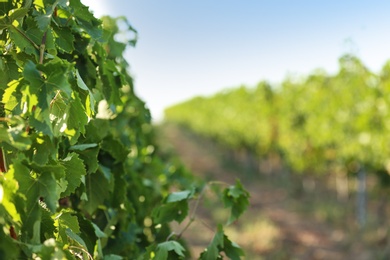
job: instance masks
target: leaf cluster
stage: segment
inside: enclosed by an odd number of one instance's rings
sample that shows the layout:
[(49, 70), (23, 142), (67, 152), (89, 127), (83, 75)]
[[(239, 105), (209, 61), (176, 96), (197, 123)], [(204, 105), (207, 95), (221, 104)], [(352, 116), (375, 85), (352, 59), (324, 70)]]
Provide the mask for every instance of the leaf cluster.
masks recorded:
[[(168, 194), (172, 188), (185, 189), (192, 181), (191, 177), (179, 168), (174, 169), (157, 155), (150, 118), (150, 113), (144, 102), (135, 95), (132, 78), (128, 73), (129, 65), (122, 56), (128, 45), (134, 46), (137, 38), (137, 32), (126, 19), (105, 17), (98, 19), (78, 0), (13, 0), (0, 3), (0, 226), (0, 259), (112, 259), (153, 257), (157, 259), (170, 259), (171, 254), (181, 257), (185, 257), (185, 249), (178, 241), (165, 241), (169, 234), (169, 221), (180, 221), (187, 216), (186, 203), (194, 194), (186, 190), (178, 193)], [(236, 200), (237, 192), (231, 191), (226, 195)]]

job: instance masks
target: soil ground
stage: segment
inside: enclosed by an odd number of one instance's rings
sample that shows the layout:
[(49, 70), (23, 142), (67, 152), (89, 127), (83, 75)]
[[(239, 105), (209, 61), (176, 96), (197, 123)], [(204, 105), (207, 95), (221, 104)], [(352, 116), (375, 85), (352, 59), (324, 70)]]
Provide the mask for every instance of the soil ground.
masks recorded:
[[(236, 178), (240, 179), (244, 186), (251, 193), (250, 206), (238, 222), (224, 228), (230, 239), (240, 245), (246, 253), (245, 259), (330, 259), (334, 260), (343, 259), (365, 260), (372, 259), (388, 259), (388, 232), (386, 226), (374, 226), (370, 228), (359, 228), (353, 216), (354, 198), (344, 201), (338, 200), (333, 191), (321, 186), (322, 180), (297, 181), (279, 174), (270, 175), (253, 172), (244, 165), (227, 160), (223, 150), (212, 143), (174, 125), (165, 124), (158, 127), (159, 140), (165, 147), (169, 146), (189, 170), (202, 179), (218, 181), (234, 184)], [(195, 260), (214, 236), (213, 229), (216, 222), (223, 221), (226, 216), (226, 211), (211, 200), (197, 210), (196, 220), (182, 236), (187, 240)], [(183, 228), (184, 224), (172, 227), (178, 231)]]

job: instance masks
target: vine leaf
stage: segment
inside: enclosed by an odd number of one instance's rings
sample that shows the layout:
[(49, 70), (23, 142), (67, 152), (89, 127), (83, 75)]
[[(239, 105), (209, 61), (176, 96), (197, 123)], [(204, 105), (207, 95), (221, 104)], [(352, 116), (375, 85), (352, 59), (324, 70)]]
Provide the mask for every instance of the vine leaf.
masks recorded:
[(70, 64), (66, 61), (57, 58), (49, 61), (44, 64), (39, 64), (35, 67), (37, 69), (45, 74), (47, 78), (44, 81), (48, 89), (52, 90), (51, 93), (55, 90), (59, 90), (67, 95), (66, 97), (70, 98), (72, 94), (72, 88), (69, 82)]
[(14, 21), (24, 17), (25, 16), (26, 16), (29, 10), (28, 8), (20, 8), (16, 9), (10, 10), (9, 15), (10, 16), (8, 16), (11, 23)]
[(70, 7), (70, 11), (75, 18), (80, 27), (84, 29), (92, 38), (96, 39), (100, 39), (102, 36), (101, 21), (94, 17), (94, 15), (89, 11), (87, 6), (83, 5), (80, 1), (74, 0), (70, 0)]
[(75, 38), (70, 29), (66, 27), (61, 27), (61, 28), (55, 25), (53, 25), (53, 35), (55, 38), (55, 43), (59, 50), (68, 53), (70, 53), (75, 50), (74, 45)]
[(192, 193), (190, 190), (185, 190), (183, 191), (178, 192), (174, 192), (170, 194), (169, 194), (166, 200), (166, 202), (170, 203), (184, 200), (189, 199)]
[(83, 162), (76, 153), (70, 153), (65, 159), (61, 161), (61, 163), (65, 168), (66, 175), (65, 176), (66, 180), (68, 184), (65, 191), (61, 193), (61, 197), (63, 197), (70, 196), (82, 182), (82, 178), (86, 175), (86, 172), (85, 167)]
[(0, 30), (3, 30), (7, 28), (11, 25), (9, 21), (8, 17), (4, 16), (2, 17), (0, 17)]
[(109, 183), (108, 181), (100, 171), (95, 172), (97, 173), (88, 174), (86, 177), (86, 192), (88, 200), (84, 202), (83, 209), (85, 209), (89, 214), (93, 214), (93, 212), (97, 209), (99, 205), (103, 204), (105, 198), (109, 197)]
[(214, 236), (212, 241), (205, 250), (200, 256), (200, 259), (203, 260), (207, 260), (216, 259), (220, 258), (220, 252), (223, 248), (224, 244), (224, 235), (222, 225), (218, 225), (218, 230)]
[(11, 38), (17, 47), (18, 47), (22, 50), (26, 52), (25, 53), (30, 55), (34, 55), (37, 60), (38, 57), (38, 53), (37, 48), (38, 46), (30, 39), (28, 37), (24, 31), (20, 28), (14, 26), (10, 26), (8, 29)]
[(88, 149), (91, 148), (97, 147), (99, 145), (96, 143), (87, 143), (89, 144), (84, 144), (74, 145), (69, 148), (69, 150), (76, 151), (83, 151)]
[(168, 195), (163, 201), (162, 205), (154, 209), (152, 215), (156, 223), (164, 223), (169, 222), (174, 220), (180, 223), (183, 221), (188, 214), (188, 208), (189, 210), (188, 201), (192, 197), (193, 193), (189, 190), (184, 190), (186, 191), (174, 192)]
[(41, 237), (41, 241), (44, 241), (46, 237), (50, 237), (54, 232), (57, 232), (51, 212), (47, 210), (41, 210), (41, 231), (40, 229)]
[(230, 224), (239, 218), (241, 215), (247, 208), (249, 204), (249, 194), (243, 187), (240, 181), (237, 178), (236, 183), (236, 184), (231, 186), (227, 188), (223, 191), (223, 202), (225, 206), (231, 208), (231, 211), (229, 219), (227, 224)]
[(82, 89), (86, 91), (88, 91), (89, 94), (86, 100), (86, 106), (85, 106), (88, 116), (92, 116), (95, 112), (94, 105), (95, 107), (95, 100), (93, 94), (89, 88), (87, 86), (81, 77), (78, 70), (76, 70), (77, 85)]
[(56, 152), (57, 147), (56, 146), (50, 139), (48, 136), (44, 135), (35, 135), (34, 141), (30, 149), (30, 153), (32, 154), (33, 162), (39, 165), (44, 165), (49, 162), (50, 159), (55, 161), (55, 157), (54, 155)]
[(77, 92), (72, 93), (74, 94), (72, 98), (70, 99), (69, 110), (69, 119), (72, 119), (67, 121), (67, 125), (68, 129), (72, 129), (76, 130), (76, 132), (80, 133), (84, 133), (85, 131), (85, 126), (88, 122), (88, 118), (84, 108), (83, 107), (81, 101)]
[(185, 250), (182, 245), (175, 241), (167, 241), (157, 245), (156, 254), (154, 259), (157, 260), (162, 260), (171, 259), (173, 258), (168, 258), (169, 252), (173, 252), (172, 251), (176, 254), (176, 258), (178, 256), (182, 257), (186, 256), (184, 254)]
[(20, 124), (14, 127), (8, 128), (7, 127), (6, 129), (4, 125), (0, 125), (0, 142), (5, 142), (19, 150), (27, 150), (30, 148), (31, 144), (31, 139), (29, 138), (27, 133), (26, 133), (24, 124)]
[(244, 254), (243, 250), (236, 244), (230, 241), (228, 237), (224, 234), (224, 231), (222, 225), (219, 225), (216, 233), (212, 241), (205, 250), (200, 256), (200, 260), (204, 260), (223, 259), (219, 252), (225, 252), (226, 256), (233, 260), (240, 260), (241, 258)]
[(73, 233), (80, 233), (80, 229), (77, 216), (73, 216), (70, 212), (61, 212), (56, 218), (56, 226), (58, 227), (58, 231), (63, 243), (67, 243), (68, 239), (68, 234), (67, 229), (71, 229)]
[(15, 80), (19, 78), (18, 66), (14, 60), (9, 56), (11, 55), (4, 55), (3, 53), (3, 56), (0, 60), (0, 86), (6, 86), (11, 80)]
[(115, 138), (111, 136), (107, 136), (103, 141), (101, 145), (102, 149), (103, 150), (107, 151), (115, 160), (115, 162), (119, 162), (124, 161), (127, 157), (129, 151), (120, 141)]

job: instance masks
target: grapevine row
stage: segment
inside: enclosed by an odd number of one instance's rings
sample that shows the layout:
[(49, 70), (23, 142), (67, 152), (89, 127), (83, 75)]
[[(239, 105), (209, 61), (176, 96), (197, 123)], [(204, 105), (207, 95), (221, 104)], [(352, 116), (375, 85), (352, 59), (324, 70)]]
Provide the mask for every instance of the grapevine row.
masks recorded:
[(311, 172), (322, 173), (336, 167), (341, 168), (346, 172), (355, 172), (358, 167), (363, 166), (385, 177), (390, 167), (390, 63), (385, 64), (379, 74), (371, 73), (357, 57), (346, 55), (339, 59), (339, 71), (333, 76), (319, 70), (304, 78), (288, 78), (278, 85), (272, 86), (266, 82), (261, 82), (254, 88), (243, 87), (223, 91), (211, 97), (197, 97), (166, 109), (165, 114), (166, 120), (185, 125), (199, 133), (212, 138), (233, 149), (244, 149), (256, 155), (259, 159), (271, 153), (277, 154), (286, 161), (291, 168), (298, 172)]

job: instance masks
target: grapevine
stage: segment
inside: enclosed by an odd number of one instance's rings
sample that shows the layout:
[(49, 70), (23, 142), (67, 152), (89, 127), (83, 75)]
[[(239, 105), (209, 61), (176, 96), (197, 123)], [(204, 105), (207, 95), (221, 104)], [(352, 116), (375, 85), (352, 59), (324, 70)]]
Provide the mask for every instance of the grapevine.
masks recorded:
[[(105, 17), (98, 19), (78, 0), (15, 0), (0, 2), (0, 94), (1, 98), (0, 121), (0, 259), (124, 259), (167, 259), (168, 255), (180, 259), (189, 254), (177, 240), (166, 240), (170, 233), (168, 224), (172, 221), (181, 221), (186, 215), (163, 217), (167, 208), (174, 212), (182, 211), (198, 192), (191, 192), (191, 196), (181, 197), (176, 194), (187, 194), (191, 188), (192, 177), (180, 172), (168, 171), (166, 163), (156, 152), (150, 113), (144, 102), (135, 95), (133, 81), (128, 72), (129, 65), (122, 55), (127, 47), (136, 45), (137, 32), (124, 17), (115, 18)], [(231, 201), (228, 207), (234, 208), (237, 200), (246, 202), (249, 196), (238, 183), (226, 189), (225, 200)], [(237, 260), (242, 253), (239, 248), (226, 242), (226, 246), (210, 244), (217, 251), (217, 256), (229, 246)], [(121, 33), (118, 22), (126, 25), (129, 38), (121, 41), (116, 41), (116, 35)], [(215, 232), (228, 241), (220, 226)], [(234, 210), (234, 219), (242, 214)], [(235, 191), (234, 196), (229, 196), (229, 189)], [(172, 192), (173, 188), (184, 191)]]

